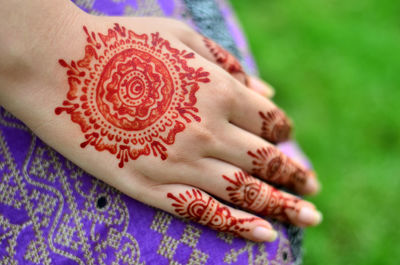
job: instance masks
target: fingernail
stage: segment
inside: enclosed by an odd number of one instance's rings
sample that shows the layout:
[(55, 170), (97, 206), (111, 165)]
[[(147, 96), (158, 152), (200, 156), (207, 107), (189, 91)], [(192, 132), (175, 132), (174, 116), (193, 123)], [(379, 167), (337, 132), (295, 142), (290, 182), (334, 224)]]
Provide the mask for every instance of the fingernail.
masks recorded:
[(253, 231), (253, 236), (259, 241), (266, 241), (270, 242), (275, 241), (278, 235), (276, 231), (271, 229), (268, 229), (264, 227), (258, 226), (260, 227), (256, 227)]
[(302, 207), (297, 218), (303, 223), (311, 225), (315, 225), (319, 224), (322, 220), (322, 214), (318, 211), (315, 210), (308, 207)]
[(304, 187), (306, 193), (309, 194), (314, 194), (318, 193), (320, 189), (320, 185), (318, 181), (313, 177), (309, 177), (306, 182), (305, 186)]
[(268, 89), (264, 83), (256, 78), (252, 77), (250, 78), (249, 79), (249, 84), (250, 88), (251, 88), (258, 93), (264, 96), (267, 96), (268, 94)]

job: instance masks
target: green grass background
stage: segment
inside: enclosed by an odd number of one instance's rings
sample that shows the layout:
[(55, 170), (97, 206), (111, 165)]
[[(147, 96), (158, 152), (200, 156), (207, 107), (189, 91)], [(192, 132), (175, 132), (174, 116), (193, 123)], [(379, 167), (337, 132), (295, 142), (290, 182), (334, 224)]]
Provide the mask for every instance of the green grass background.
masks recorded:
[(305, 151), (312, 160), (323, 186), (322, 192), (312, 200), (324, 214), (323, 225), (306, 230), (304, 264), (338, 264), (343, 265), (364, 264), (400, 264), (400, 75), (400, 0), (351, 0), (347, 1), (293, 0), (282, 1), (274, 0), (244, 1), (240, 0), (231, 0), (245, 31), (259, 68), (261, 77), (271, 83), (277, 90), (275, 100), (296, 122), (296, 137)]

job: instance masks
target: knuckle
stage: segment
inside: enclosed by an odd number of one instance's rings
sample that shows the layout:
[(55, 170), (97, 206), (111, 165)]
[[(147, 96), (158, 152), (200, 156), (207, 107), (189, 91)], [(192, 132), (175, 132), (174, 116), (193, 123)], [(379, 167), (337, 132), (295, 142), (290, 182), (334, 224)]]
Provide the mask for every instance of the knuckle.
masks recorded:
[(235, 86), (237, 86), (236, 80), (235, 80), (230, 76), (227, 77), (225, 73), (224, 73), (215, 80), (215, 92), (213, 93), (213, 97), (214, 99), (220, 106), (225, 107), (235, 106), (237, 103), (238, 98), (235, 92)]
[(183, 37), (187, 38), (191, 36), (193, 36), (193, 34), (197, 34), (196, 32), (185, 23), (181, 21), (174, 19), (168, 19), (167, 23), (171, 29), (172, 30), (178, 35), (181, 37)]
[(155, 29), (159, 30), (160, 28), (167, 32), (173, 37), (180, 39), (189, 36), (187, 35), (192, 36), (195, 31), (188, 26), (188, 25), (183, 22), (173, 18), (157, 17), (158, 18), (153, 17), (152, 19), (151, 17), (151, 23), (149, 23), (153, 29)]
[(185, 161), (186, 161), (187, 157), (187, 153), (183, 150), (178, 148), (170, 148), (168, 151), (168, 162), (177, 165), (175, 164), (181, 163)]
[(204, 144), (208, 145), (215, 141), (215, 134), (211, 131), (207, 125), (203, 126), (197, 126), (197, 127), (194, 131), (193, 137), (194, 135), (194, 140), (200, 145), (204, 145)]

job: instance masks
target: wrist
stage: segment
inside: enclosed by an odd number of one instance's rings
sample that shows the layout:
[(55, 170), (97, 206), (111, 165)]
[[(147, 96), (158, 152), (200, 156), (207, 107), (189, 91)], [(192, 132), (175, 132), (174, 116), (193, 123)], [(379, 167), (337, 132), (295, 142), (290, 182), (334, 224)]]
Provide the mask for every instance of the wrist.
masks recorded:
[(38, 68), (46, 68), (46, 58), (56, 50), (59, 40), (63, 39), (64, 29), (72, 26), (79, 16), (86, 14), (68, 0), (54, 0), (52, 1), (42, 0), (21, 1), (17, 0), (14, 1), (8, 1), (3, 4), (0, 13), (0, 22), (7, 27), (0, 27), (0, 34), (2, 37), (0, 40), (0, 93), (11, 85), (23, 82), (30, 78)]

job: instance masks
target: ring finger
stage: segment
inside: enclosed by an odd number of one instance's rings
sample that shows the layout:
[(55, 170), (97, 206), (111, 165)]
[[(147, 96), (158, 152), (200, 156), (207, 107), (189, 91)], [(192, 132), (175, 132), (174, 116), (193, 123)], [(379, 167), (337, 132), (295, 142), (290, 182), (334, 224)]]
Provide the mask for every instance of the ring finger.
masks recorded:
[(275, 184), (284, 186), (300, 194), (315, 194), (319, 189), (319, 185), (313, 172), (305, 168), (288, 157), (278, 150), (277, 147), (258, 137), (234, 125), (227, 123), (227, 128), (224, 129), (224, 134), (219, 136), (219, 144), (214, 147), (210, 152), (210, 156), (227, 162), (266, 181)]

